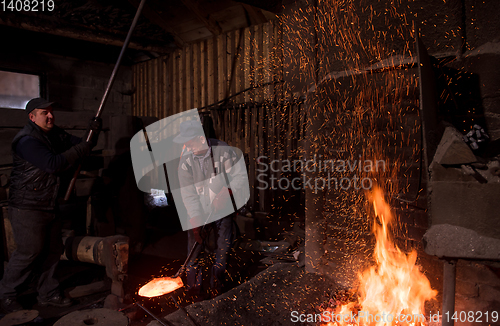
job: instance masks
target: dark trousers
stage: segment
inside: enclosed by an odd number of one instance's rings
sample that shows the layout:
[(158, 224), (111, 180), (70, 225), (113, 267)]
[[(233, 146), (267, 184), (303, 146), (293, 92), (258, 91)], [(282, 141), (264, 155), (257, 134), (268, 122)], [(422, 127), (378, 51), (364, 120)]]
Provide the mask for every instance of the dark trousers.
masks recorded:
[(14, 237), (16, 244), (16, 249), (12, 254), (0, 284), (0, 298), (16, 298), (19, 288), (31, 280), (30, 277), (32, 272), (37, 273), (39, 277), (37, 288), (38, 293), (41, 298), (45, 299), (50, 297), (57, 293), (59, 286), (59, 282), (54, 278), (54, 274), (63, 251), (63, 247), (61, 235), (61, 223), (54, 212), (49, 212), (30, 210), (26, 210), (9, 207), (9, 218), (11, 222)]
[[(210, 282), (210, 286), (212, 289), (220, 291), (223, 277), (225, 271), (229, 253), (233, 240), (233, 224), (232, 215), (213, 222), (216, 229), (217, 239), (215, 253), (215, 261), (211, 268)], [(188, 263), (186, 267), (187, 289), (189, 291), (195, 295), (200, 295), (203, 276), (203, 272), (196, 259), (200, 252), (205, 249), (203, 245), (198, 245), (192, 259)], [(189, 229), (188, 234), (188, 253), (190, 252), (195, 242), (193, 231)]]

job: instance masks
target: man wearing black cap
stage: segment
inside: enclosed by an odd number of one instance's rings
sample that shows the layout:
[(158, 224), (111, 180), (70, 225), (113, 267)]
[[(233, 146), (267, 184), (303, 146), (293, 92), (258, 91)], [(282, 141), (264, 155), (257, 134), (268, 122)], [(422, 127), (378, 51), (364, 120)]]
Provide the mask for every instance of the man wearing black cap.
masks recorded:
[(71, 306), (71, 301), (63, 296), (60, 291), (58, 282), (53, 276), (63, 251), (61, 235), (61, 225), (56, 213), (57, 209), (56, 201), (60, 190), (61, 173), (67, 170), (80, 159), (88, 155), (94, 146), (101, 127), (101, 120), (92, 120), (88, 130), (93, 129), (94, 137), (92, 142), (81, 141), (82, 139), (71, 135), (55, 125), (52, 103), (42, 98), (34, 98), (27, 103), (26, 108), (29, 120), (25, 127), (15, 136), (12, 143), (13, 161), (9, 192), (9, 215), (16, 244), (16, 249), (12, 254), (0, 284), (0, 306), (5, 313), (23, 309), (16, 299), (21, 287), (27, 285), (33, 271), (39, 275), (37, 286), (39, 304), (43, 306), (49, 305), (59, 307)]
[[(207, 248), (207, 240), (200, 234), (203, 226), (208, 221), (215, 234), (214, 248), (210, 248), (215, 252), (215, 261), (211, 268), (210, 285), (213, 297), (220, 292), (229, 252), (233, 239), (233, 222), (231, 213), (235, 212), (237, 203), (245, 203), (248, 199), (248, 180), (245, 167), (237, 163), (241, 159), (230, 145), (216, 139), (207, 139), (200, 122), (196, 120), (190, 120), (180, 123), (180, 133), (174, 138), (174, 142), (184, 144), (184, 151), (179, 163), (178, 172), (181, 196), (192, 228), (188, 232), (188, 249), (190, 250), (196, 242), (200, 244), (196, 248), (193, 257), (197, 257), (200, 252)], [(191, 259), (186, 268), (187, 288), (196, 301), (205, 299), (202, 289), (203, 274), (195, 259)]]

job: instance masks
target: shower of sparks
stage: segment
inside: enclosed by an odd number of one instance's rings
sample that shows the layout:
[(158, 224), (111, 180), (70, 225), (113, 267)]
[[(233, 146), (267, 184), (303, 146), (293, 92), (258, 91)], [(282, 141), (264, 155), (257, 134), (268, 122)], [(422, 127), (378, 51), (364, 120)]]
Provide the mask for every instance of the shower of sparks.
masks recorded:
[[(416, 69), (410, 66), (417, 61), (413, 54), (415, 38), (414, 29), (398, 1), (386, 2), (373, 2), (363, 7), (363, 1), (341, 0), (317, 0), (281, 19), (284, 34), (291, 45), (287, 47), (292, 52), (285, 56), (288, 65), (302, 67), (296, 77), (297, 81), (311, 85), (307, 98), (307, 136), (310, 148), (308, 152), (316, 155), (323, 160), (342, 160), (346, 162), (376, 162), (383, 159), (386, 168), (366, 170), (328, 170), (329, 176), (338, 179), (369, 178), (391, 196), (407, 196), (413, 199), (417, 196), (416, 190), (409, 190), (410, 179), (417, 179), (421, 148)], [(314, 197), (317, 214), (325, 219), (325, 240), (344, 225), (351, 225), (351, 230), (359, 230), (360, 226), (366, 232), (351, 232), (344, 244), (345, 266), (352, 269), (359, 254), (366, 255), (372, 248), (368, 246), (369, 228), (366, 200), (362, 192), (354, 189), (340, 190), (331, 188), (324, 190), (323, 195)], [(328, 178), (327, 171), (318, 171), (314, 177)], [(330, 245), (321, 256), (328, 262)], [(298, 50), (300, 55), (291, 53)]]
[[(243, 121), (241, 130), (235, 122), (233, 133), (244, 133), (237, 143), (245, 152), (266, 153), (270, 160), (307, 159), (304, 146), (309, 145), (308, 153), (320, 155), (322, 160), (386, 160), (386, 169), (381, 171), (345, 172), (335, 171), (331, 177), (337, 178), (368, 177), (381, 184), (385, 191), (393, 195), (407, 194), (416, 197), (415, 190), (409, 190), (409, 179), (416, 178), (421, 149), (418, 116), (418, 95), (416, 69), (400, 69), (416, 63), (414, 55), (415, 21), (422, 26), (428, 22), (416, 20), (426, 8), (410, 8), (412, 4), (390, 1), (309, 0), (288, 15), (282, 15), (278, 21), (246, 30), (243, 35), (243, 51), (240, 60), (246, 88), (271, 83), (242, 95), (246, 103), (265, 103), (261, 106), (245, 107), (235, 115)], [(340, 216), (357, 216), (367, 221), (366, 216), (360, 216), (366, 201), (359, 192), (343, 191), (334, 194), (332, 190), (327, 196), (319, 196), (318, 201), (334, 196), (328, 202), (317, 205), (327, 211), (341, 212)], [(278, 189), (270, 199), (272, 211), (279, 212), (286, 207), (286, 201), (278, 199), (284, 195)], [(296, 98), (304, 89), (304, 85), (309, 85), (306, 104), (307, 110), (299, 110), (301, 101)], [(257, 137), (266, 144), (251, 141), (264, 118), (265, 131)], [(451, 29), (446, 32), (451, 39), (458, 32)], [(327, 177), (320, 172), (316, 177)]]
[[(289, 55), (285, 55), (287, 65), (300, 67), (300, 73), (296, 77), (297, 82), (311, 85), (307, 98), (307, 136), (309, 143), (308, 153), (318, 155), (323, 161), (329, 160), (385, 162), (385, 169), (328, 171), (337, 179), (369, 178), (390, 198), (407, 197), (411, 203), (418, 198), (418, 189), (410, 189), (410, 182), (418, 183), (421, 150), (416, 60), (414, 56), (415, 31), (412, 19), (406, 17), (412, 12), (398, 1), (384, 2), (372, 2), (363, 7), (364, 1), (342, 0), (315, 0), (298, 10), (282, 18), (283, 32), (291, 43)], [(323, 218), (324, 223), (319, 224), (319, 232), (325, 238), (325, 250), (319, 254), (323, 263), (328, 265), (332, 251), (343, 254), (344, 259), (333, 258), (347, 271), (362, 267), (358, 257), (367, 257), (373, 248), (369, 239), (369, 209), (363, 192), (355, 189), (326, 189), (318, 196), (312, 196), (314, 204), (307, 207), (315, 211), (309, 213)], [(402, 223), (394, 223), (390, 226), (397, 237), (405, 238)], [(332, 234), (344, 231), (346, 227), (351, 230), (346, 241), (338, 241)], [(331, 176), (320, 170), (314, 176), (326, 179)], [(402, 250), (409, 250), (410, 245)]]

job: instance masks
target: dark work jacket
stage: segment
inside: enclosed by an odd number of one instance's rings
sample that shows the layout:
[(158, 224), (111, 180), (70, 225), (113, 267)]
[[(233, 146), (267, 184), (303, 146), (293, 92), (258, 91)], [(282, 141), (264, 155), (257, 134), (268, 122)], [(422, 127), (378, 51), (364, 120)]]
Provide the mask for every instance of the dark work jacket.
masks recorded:
[(9, 190), (9, 206), (22, 209), (43, 210), (54, 210), (60, 185), (60, 177), (56, 174), (49, 173), (43, 170), (19, 156), (16, 152), (16, 147), (20, 139), (24, 137), (33, 137), (45, 144), (49, 150), (55, 154), (59, 154), (67, 150), (72, 146), (71, 139), (72, 136), (60, 128), (55, 126), (46, 134), (33, 122), (29, 121), (27, 125), (15, 136), (12, 143), (13, 161), (13, 167), (10, 179), (11, 184)]

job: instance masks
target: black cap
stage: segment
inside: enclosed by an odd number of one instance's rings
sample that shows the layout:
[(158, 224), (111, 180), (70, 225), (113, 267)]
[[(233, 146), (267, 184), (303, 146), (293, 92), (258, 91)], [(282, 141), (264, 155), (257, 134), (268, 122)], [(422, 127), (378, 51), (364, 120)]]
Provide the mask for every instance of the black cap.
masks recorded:
[(176, 143), (184, 143), (192, 139), (197, 136), (205, 136), (203, 128), (200, 121), (196, 120), (187, 120), (189, 121), (185, 121), (180, 124), (180, 133), (172, 140)]
[(42, 98), (33, 98), (26, 104), (26, 108), (25, 109), (28, 114), (32, 112), (35, 109), (41, 109), (46, 108), (50, 106), (56, 102), (48, 102), (46, 99)]

